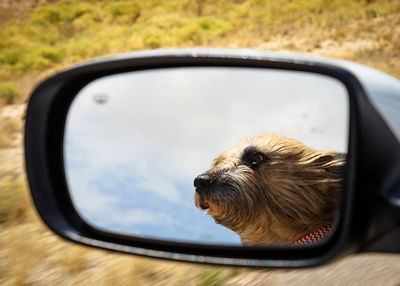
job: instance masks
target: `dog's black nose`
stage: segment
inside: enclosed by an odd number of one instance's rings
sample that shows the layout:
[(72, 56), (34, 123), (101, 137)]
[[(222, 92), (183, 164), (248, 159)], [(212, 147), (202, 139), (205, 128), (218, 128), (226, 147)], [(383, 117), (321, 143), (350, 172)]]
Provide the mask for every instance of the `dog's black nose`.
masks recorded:
[(212, 183), (212, 179), (207, 175), (200, 175), (196, 177), (194, 181), (194, 186), (196, 187), (196, 191), (199, 190), (204, 190), (208, 189), (208, 188), (211, 184)]

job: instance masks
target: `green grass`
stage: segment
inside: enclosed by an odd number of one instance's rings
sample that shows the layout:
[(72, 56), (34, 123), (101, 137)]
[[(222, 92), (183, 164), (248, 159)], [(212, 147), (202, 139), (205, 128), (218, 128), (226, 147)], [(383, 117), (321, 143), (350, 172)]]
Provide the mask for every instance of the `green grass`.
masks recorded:
[(233, 42), (242, 43), (242, 46), (248, 46), (255, 42), (265, 41), (278, 34), (298, 35), (311, 28), (321, 28), (327, 31), (337, 31), (339, 36), (348, 37), (346, 26), (357, 20), (366, 20), (389, 15), (399, 15), (400, 4), (395, 1), (329, 0), (290, 0), (206, 1), (172, 0), (163, 1), (155, 0), (137, 0), (127, 1), (63, 0), (52, 5), (42, 6), (33, 11), (25, 21), (10, 21), (0, 32), (0, 77), (6, 79), (59, 66), (64, 66), (75, 62), (93, 57), (121, 52), (168, 47), (207, 46), (223, 46)]
[(19, 94), (19, 90), (16, 83), (11, 81), (7, 82), (0, 82), (0, 101), (4, 101), (6, 104), (10, 104), (14, 103), (15, 99), (17, 98)]
[(207, 286), (217, 286), (224, 285), (224, 281), (225, 282), (230, 278), (236, 274), (234, 270), (235, 269), (229, 268), (211, 267), (207, 267), (200, 273), (200, 278), (202, 285)]

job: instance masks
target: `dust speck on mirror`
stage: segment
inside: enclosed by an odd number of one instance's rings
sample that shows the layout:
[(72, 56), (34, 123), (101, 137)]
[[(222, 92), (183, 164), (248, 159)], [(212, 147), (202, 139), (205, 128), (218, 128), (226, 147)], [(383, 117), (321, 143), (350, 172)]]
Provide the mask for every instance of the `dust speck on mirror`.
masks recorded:
[(108, 99), (108, 95), (106, 94), (94, 94), (93, 99), (95, 102), (96, 103), (100, 105), (107, 103)]
[(348, 141), (349, 117), (348, 91), (343, 83), (332, 77), (307, 72), (249, 68), (204, 67), (158, 69), (118, 74), (100, 78), (91, 82), (76, 94), (67, 117), (64, 141), (64, 158), (67, 182), (74, 206), (84, 220), (95, 227), (111, 232), (165, 240), (206, 244), (259, 245), (276, 244), (299, 245), (320, 242), (330, 234), (339, 213)]

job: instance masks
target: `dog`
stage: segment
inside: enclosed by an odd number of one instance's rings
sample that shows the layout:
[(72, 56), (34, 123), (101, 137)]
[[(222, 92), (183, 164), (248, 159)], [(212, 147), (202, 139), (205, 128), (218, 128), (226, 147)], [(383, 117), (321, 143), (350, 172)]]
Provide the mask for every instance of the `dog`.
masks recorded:
[(324, 226), (333, 224), (339, 207), (342, 190), (342, 181), (344, 176), (345, 154), (329, 151), (316, 151), (296, 140), (275, 134), (264, 134), (257, 137), (249, 137), (220, 155), (213, 161), (212, 168), (196, 177), (194, 181), (195, 191), (195, 206), (207, 212), (216, 222), (236, 232), (244, 245), (255, 245), (293, 243), (298, 239)]

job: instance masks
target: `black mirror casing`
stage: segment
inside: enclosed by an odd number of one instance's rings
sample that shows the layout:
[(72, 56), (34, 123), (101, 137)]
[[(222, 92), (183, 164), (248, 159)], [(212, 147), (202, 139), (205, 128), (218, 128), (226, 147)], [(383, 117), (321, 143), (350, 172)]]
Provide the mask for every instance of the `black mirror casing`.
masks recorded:
[[(371, 102), (363, 85), (355, 74), (339, 65), (293, 56), (286, 57), (275, 53), (268, 54), (219, 50), (182, 50), (151, 53), (142, 53), (91, 61), (58, 74), (46, 80), (37, 87), (30, 98), (26, 116), (25, 143), (26, 169), (34, 203), (45, 223), (56, 233), (68, 240), (105, 249), (159, 258), (224, 265), (263, 267), (307, 267), (321, 264), (346, 254), (367, 251), (377, 251), (396, 252), (400, 250), (397, 242), (400, 237), (400, 218), (398, 198), (400, 194), (400, 151), (399, 142), (390, 128)], [(65, 121), (70, 104), (79, 90), (94, 79), (123, 72), (176, 67), (192, 67), (195, 66), (249, 67), (253, 68), (301, 71), (326, 75), (340, 80), (348, 90), (350, 107), (349, 140), (343, 197), (338, 221), (335, 225), (334, 232), (326, 242), (310, 246), (287, 247), (283, 246), (215, 246), (147, 239), (102, 231), (87, 224), (75, 210), (68, 191), (65, 175), (63, 156), (63, 145)]]

